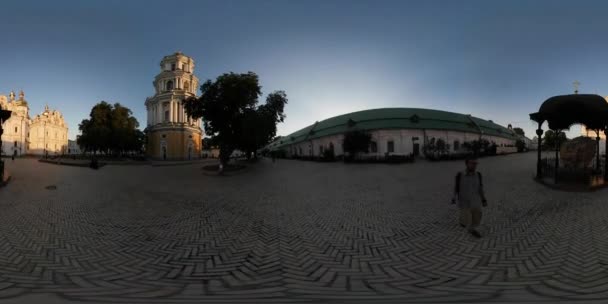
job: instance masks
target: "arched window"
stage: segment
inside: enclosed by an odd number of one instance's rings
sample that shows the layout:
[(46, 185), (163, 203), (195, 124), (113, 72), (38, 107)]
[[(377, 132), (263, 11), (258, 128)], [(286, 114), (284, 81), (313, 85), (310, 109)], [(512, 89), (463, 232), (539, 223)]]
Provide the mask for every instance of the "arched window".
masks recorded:
[(173, 85), (173, 81), (169, 80), (166, 84), (166, 90), (168, 91), (173, 90), (174, 86)]

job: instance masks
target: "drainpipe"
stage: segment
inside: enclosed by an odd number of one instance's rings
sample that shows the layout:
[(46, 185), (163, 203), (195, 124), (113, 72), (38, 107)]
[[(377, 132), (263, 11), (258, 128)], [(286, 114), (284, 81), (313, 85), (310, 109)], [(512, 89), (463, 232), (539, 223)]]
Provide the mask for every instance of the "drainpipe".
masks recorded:
[(467, 117), (473, 125), (477, 128), (479, 135), (479, 140), (483, 139), (482, 138), (483, 132), (480, 127), (472, 118), (471, 114), (466, 114)]

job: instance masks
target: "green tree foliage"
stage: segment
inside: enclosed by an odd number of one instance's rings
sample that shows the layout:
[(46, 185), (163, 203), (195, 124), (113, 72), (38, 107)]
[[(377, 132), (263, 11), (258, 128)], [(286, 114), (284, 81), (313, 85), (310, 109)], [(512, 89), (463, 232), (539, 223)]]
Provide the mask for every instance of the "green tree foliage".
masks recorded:
[(513, 127), (513, 131), (517, 134), (523, 136), (525, 136), (525, 133), (523, 129), (518, 127), (515, 127), (514, 129)]
[(518, 152), (523, 152), (526, 148), (525, 142), (519, 139), (517, 140), (516, 141), (515, 145), (516, 147)]
[(371, 139), (371, 134), (360, 130), (352, 130), (344, 134), (343, 143), (343, 147), (344, 151), (348, 153), (351, 158), (353, 158), (360, 152), (368, 152), (370, 147)]
[(436, 151), (441, 155), (445, 153), (447, 148), (445, 140), (441, 139), (443, 138), (438, 138), (440, 139), (437, 139), (436, 144), (435, 142)]
[(227, 163), (233, 151), (239, 149), (247, 153), (247, 155), (255, 154), (258, 149), (268, 144), (276, 134), (276, 125), (285, 119), (284, 108), (287, 103), (287, 97), (284, 91), (276, 91), (268, 95), (265, 104), (258, 105), (261, 89), (256, 73), (249, 72), (244, 74), (228, 73), (219, 76), (215, 81), (207, 80), (201, 87), (202, 95), (198, 98), (189, 98), (183, 102), (188, 115), (196, 119), (202, 118), (206, 132), (213, 137), (220, 149), (220, 160), (223, 164)]
[(557, 143), (563, 144), (567, 139), (565, 132), (561, 131), (559, 133), (552, 130), (548, 130), (544, 133), (543, 137), (543, 141), (542, 144), (545, 149), (555, 149)]
[(203, 139), (203, 143), (202, 145), (203, 149), (207, 150), (217, 146), (217, 141), (215, 138), (211, 137), (204, 137)]
[(113, 105), (103, 101), (94, 106), (91, 111), (89, 119), (84, 119), (79, 125), (79, 129), (81, 133), (76, 142), (86, 151), (95, 153), (100, 152), (108, 154), (112, 153), (117, 156), (123, 153), (130, 152), (141, 152), (145, 139), (144, 133), (138, 129), (139, 124), (135, 117), (132, 116), (131, 110), (117, 103)]

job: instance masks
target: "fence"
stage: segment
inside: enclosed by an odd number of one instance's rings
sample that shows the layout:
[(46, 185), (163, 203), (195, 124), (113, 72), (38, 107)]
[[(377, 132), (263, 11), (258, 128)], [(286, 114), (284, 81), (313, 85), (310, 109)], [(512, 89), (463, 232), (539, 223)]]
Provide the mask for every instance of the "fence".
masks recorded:
[[(573, 167), (565, 167), (560, 159), (559, 167), (557, 169), (557, 180), (563, 182), (589, 182), (600, 176), (604, 176), (605, 164), (605, 154), (604, 157), (600, 157), (599, 169), (595, 156), (589, 166), (581, 168)], [(554, 179), (556, 176), (555, 157), (546, 157), (541, 159), (541, 167), (543, 178), (548, 179)]]

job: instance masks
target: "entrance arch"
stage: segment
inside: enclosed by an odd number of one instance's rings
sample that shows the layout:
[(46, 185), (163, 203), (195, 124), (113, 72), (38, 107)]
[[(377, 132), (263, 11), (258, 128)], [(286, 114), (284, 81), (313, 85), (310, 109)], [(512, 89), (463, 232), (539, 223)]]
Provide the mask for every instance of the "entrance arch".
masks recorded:
[(188, 154), (188, 160), (192, 159), (193, 149), (193, 143), (191, 140), (188, 144), (187, 148)]
[(167, 159), (167, 145), (165, 140), (162, 140), (160, 150), (162, 159), (165, 160)]

